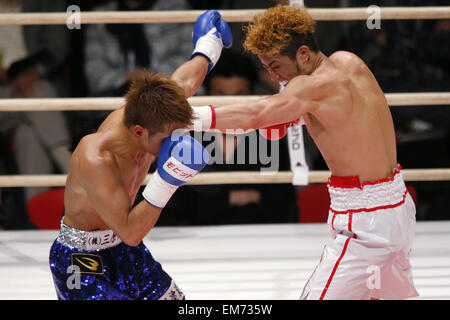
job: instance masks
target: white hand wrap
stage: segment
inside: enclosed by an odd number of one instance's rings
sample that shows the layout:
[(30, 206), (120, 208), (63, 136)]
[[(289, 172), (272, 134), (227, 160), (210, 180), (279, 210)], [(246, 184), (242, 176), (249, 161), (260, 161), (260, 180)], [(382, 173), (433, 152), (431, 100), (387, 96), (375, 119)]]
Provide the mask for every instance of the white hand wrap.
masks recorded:
[(142, 194), (145, 200), (152, 205), (159, 208), (163, 208), (167, 203), (178, 188), (178, 186), (175, 186), (168, 183), (161, 178), (156, 170), (152, 175), (148, 183), (144, 189)]
[(193, 125), (188, 127), (187, 129), (189, 130), (200, 131), (207, 131), (215, 128), (215, 112), (213, 107), (211, 106), (204, 106), (200, 107), (192, 107), (193, 109), (193, 115), (195, 119), (193, 121)]
[(205, 35), (199, 38), (197, 41), (192, 55), (199, 53), (204, 55), (209, 58), (213, 66), (216, 64), (220, 57), (222, 50), (223, 46), (222, 39), (213, 34), (217, 32), (217, 28), (213, 28)]

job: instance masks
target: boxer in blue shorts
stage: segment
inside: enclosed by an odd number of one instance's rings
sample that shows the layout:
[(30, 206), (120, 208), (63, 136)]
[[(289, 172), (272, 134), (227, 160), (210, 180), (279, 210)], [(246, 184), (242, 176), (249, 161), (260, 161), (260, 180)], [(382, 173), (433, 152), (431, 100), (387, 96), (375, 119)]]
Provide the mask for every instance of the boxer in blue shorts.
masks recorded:
[[(216, 10), (208, 10), (197, 19), (193, 34), (194, 51), (190, 60), (181, 65), (170, 77), (159, 74), (146, 74), (144, 78), (134, 82), (125, 97), (126, 104), (110, 114), (101, 125), (96, 133), (85, 136), (74, 151), (65, 187), (65, 214), (61, 223), (60, 234), (51, 247), (49, 261), (58, 299), (184, 299), (184, 295), (171, 278), (153, 257), (142, 241), (158, 220), (160, 213), (178, 187), (189, 181), (205, 166), (209, 156), (199, 142), (189, 136), (173, 134), (176, 129), (190, 126), (195, 117), (187, 99), (198, 90), (205, 76), (219, 59), (222, 48), (231, 46), (232, 36), (228, 26)], [(133, 203), (153, 161), (158, 157), (158, 167), (142, 193), (144, 200), (133, 207)]]

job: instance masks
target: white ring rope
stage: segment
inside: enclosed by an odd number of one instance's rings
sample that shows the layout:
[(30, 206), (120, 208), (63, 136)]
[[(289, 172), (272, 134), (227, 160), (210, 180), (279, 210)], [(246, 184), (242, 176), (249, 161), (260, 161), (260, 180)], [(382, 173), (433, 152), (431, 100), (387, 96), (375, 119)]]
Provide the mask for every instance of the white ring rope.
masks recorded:
[[(98, 110), (112, 110), (121, 107), (124, 103), (124, 98), (35, 98), (27, 99), (0, 99), (0, 112), (5, 111), (53, 111)], [(434, 105), (450, 105), (450, 92), (432, 92), (430, 93), (389, 93), (385, 95), (389, 106), (411, 106)], [(195, 96), (188, 99), (189, 103), (193, 106), (197, 106), (212, 105), (216, 107), (220, 107), (228, 104), (252, 102), (267, 96), (250, 95), (252, 96)]]
[[(186, 10), (184, 11), (129, 11), (123, 12), (119, 11), (103, 12), (97, 11), (83, 12), (79, 12), (79, 17), (77, 12), (52, 12), (30, 13), (12, 13), (0, 14), (0, 25), (47, 25), (70, 24), (80, 23), (81, 24), (124, 23), (182, 23), (195, 22), (198, 16), (204, 12), (203, 10)], [(420, 19), (450, 19), (450, 6), (425, 6), (423, 7), (379, 7), (379, 18), (383, 20)], [(312, 18), (318, 21), (342, 21), (367, 20), (374, 16), (374, 11), (364, 7), (355, 7), (353, 8), (307, 8), (308, 12), (311, 14)], [(265, 9), (250, 9), (246, 10), (236, 9), (231, 10), (219, 10), (223, 18), (228, 22), (246, 22), (251, 21), (256, 14), (262, 13)]]
[[(80, 12), (78, 17), (74, 17), (75, 12), (59, 13), (34, 13), (0, 14), (0, 25), (36, 25), (43, 24), (47, 25), (62, 24), (131, 23), (180, 23), (195, 22), (198, 16), (205, 11), (195, 10), (188, 11), (106, 12)], [(0, 111), (83, 110), (113, 110), (124, 104), (124, 98), (52, 98), (50, 99), (0, 99)], [(257, 171), (247, 172), (234, 172), (200, 173), (188, 184), (195, 185), (220, 184), (292, 183), (293, 173), (289, 171), (282, 171), (271, 175), (263, 174)], [(438, 7), (380, 7), (378, 18), (383, 20), (394, 19), (450, 19), (450, 6)], [(439, 92), (437, 93), (396, 93), (386, 94), (387, 101), (390, 106), (436, 105), (450, 105), (450, 92)], [(65, 186), (67, 175), (0, 175), (0, 187), (10, 187)], [(314, 20), (332, 21), (366, 20), (372, 18), (374, 13), (366, 8), (333, 8), (321, 9), (307, 8)], [(450, 180), (450, 169), (404, 169), (403, 173), (406, 181), (437, 181)], [(190, 105), (204, 105), (211, 104), (218, 106), (240, 102), (248, 102), (263, 98), (263, 96), (204, 96), (189, 98)], [(252, 20), (255, 14), (262, 13), (264, 9), (248, 10), (218, 10), (227, 22), (247, 22)], [(326, 182), (330, 175), (330, 171), (309, 171), (309, 183), (321, 183)], [(142, 183), (147, 183), (150, 175)]]
[[(235, 171), (233, 172), (200, 173), (188, 184), (193, 185), (230, 184), (279, 184), (284, 183), (288, 184), (292, 183), (293, 173), (290, 171), (282, 171), (272, 174), (262, 174), (258, 171)], [(0, 175), (0, 187), (60, 187), (65, 186), (66, 180), (66, 175), (60, 174), (58, 175)], [(450, 180), (450, 169), (403, 169), (402, 171), (405, 181), (445, 181)], [(325, 183), (331, 174), (329, 171), (309, 171), (309, 183)], [(146, 179), (143, 181), (143, 185), (147, 183), (151, 175), (147, 175)]]
[[(0, 99), (0, 111), (12, 111), (73, 110), (110, 110), (120, 107), (124, 102), (124, 98), (50, 98), (48, 99)], [(287, 171), (269, 175), (262, 175), (258, 172), (200, 173), (190, 184), (230, 184), (239, 183), (243, 184), (264, 183), (292, 183), (292, 171)], [(450, 92), (445, 93), (406, 93), (386, 94), (387, 102), (392, 106), (427, 105), (450, 105)], [(0, 187), (25, 187), (48, 186), (65, 186), (66, 175), (2, 175), (0, 179)], [(264, 96), (203, 96), (193, 97), (189, 99), (190, 104), (195, 106), (212, 104), (218, 107), (228, 104), (240, 102), (250, 102), (263, 98)], [(450, 180), (450, 169), (411, 169), (404, 170), (405, 180), (414, 181), (441, 181)], [(309, 176), (309, 183), (315, 183), (326, 182), (330, 175), (330, 171), (310, 171)]]

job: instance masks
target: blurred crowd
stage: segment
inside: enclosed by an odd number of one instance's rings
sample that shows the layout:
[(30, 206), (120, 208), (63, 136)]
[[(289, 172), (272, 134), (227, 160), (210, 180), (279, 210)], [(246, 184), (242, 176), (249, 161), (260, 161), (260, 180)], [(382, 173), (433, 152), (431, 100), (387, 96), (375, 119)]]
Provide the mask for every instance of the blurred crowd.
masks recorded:
[[(132, 81), (140, 77), (145, 69), (170, 74), (191, 55), (192, 47), (191, 34), (194, 23), (157, 23), (153, 24), (91, 24), (73, 28), (61, 25), (0, 26), (0, 98), (113, 97), (123, 96)], [(349, 50), (360, 56), (369, 65), (385, 93), (450, 91), (450, 20), (442, 20), (382, 20), (380, 29), (369, 29), (364, 21), (318, 21), (317, 34), (322, 51), (327, 55), (339, 50)], [(71, 153), (84, 135), (94, 132), (109, 112), (103, 111), (29, 111), (23, 112), (0, 112), (0, 175), (13, 174), (66, 174), (69, 169)], [(158, 224), (163, 225), (197, 225), (243, 223), (293, 223), (301, 221), (302, 212), (298, 208), (298, 194), (304, 189), (288, 184), (264, 185), (214, 185), (206, 187), (187, 186), (180, 189), (169, 203)], [(445, 106), (391, 107), (397, 135), (398, 161), (406, 168), (450, 168), (450, 109)], [(65, 12), (70, 5), (76, 5), (83, 11), (250, 9), (263, 9), (286, 1), (264, 0), (241, 1), (229, 0), (216, 1), (196, 0), (88, 0), (69, 1), (39, 0), (0, 0), (0, 13), (37, 12)], [(278, 92), (277, 84), (271, 82), (256, 59), (244, 52), (241, 45), (243, 37), (243, 23), (230, 23), (235, 44), (225, 52), (218, 64), (208, 76), (198, 95), (238, 95), (271, 94)], [(29, 201), (51, 189), (42, 187), (24, 188), (0, 188), (0, 229), (25, 229), (38, 227), (29, 218)], [(436, 182), (409, 182), (417, 196), (417, 220), (450, 219), (450, 181)], [(206, 171), (260, 170), (265, 164), (258, 162), (244, 165), (231, 161), (239, 145), (248, 151), (250, 140), (243, 136), (214, 137), (223, 148), (224, 164), (213, 164), (206, 167)], [(305, 0), (305, 6), (312, 8), (329, 7), (412, 6), (448, 5), (447, 1), (431, 0), (375, 1), (357, 0)], [(326, 165), (305, 130), (304, 136), (309, 170), (326, 170)], [(268, 145), (280, 151), (279, 170), (290, 170), (290, 164), (286, 137), (276, 145)]]

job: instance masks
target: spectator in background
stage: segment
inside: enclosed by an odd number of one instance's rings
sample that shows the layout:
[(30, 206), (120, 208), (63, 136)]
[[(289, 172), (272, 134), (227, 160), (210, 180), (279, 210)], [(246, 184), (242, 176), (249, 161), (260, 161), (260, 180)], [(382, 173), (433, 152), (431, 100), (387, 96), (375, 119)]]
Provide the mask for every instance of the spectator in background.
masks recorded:
[[(148, 24), (95, 24), (87, 26), (84, 50), (84, 73), (88, 84), (87, 88), (91, 96), (123, 96), (128, 89), (131, 81), (142, 76), (144, 70), (148, 69), (166, 74), (170, 74), (190, 56), (192, 52), (191, 34), (194, 24), (184, 23), (164, 23), (158, 24), (150, 23)], [(96, 11), (159, 10), (189, 10), (190, 8), (186, 0), (114, 0), (93, 8)], [(92, 133), (104, 119), (108, 112), (77, 112), (76, 115), (79, 119), (75, 127), (76, 136), (74, 145), (86, 134)]]
[[(257, 184), (253, 185), (237, 184), (228, 185), (187, 186), (169, 202), (165, 209), (166, 214), (162, 215), (160, 224), (190, 224), (199, 225), (222, 224), (260, 223), (278, 223), (297, 222), (297, 212), (295, 200), (295, 188), (290, 184)], [(290, 170), (290, 165), (286, 138), (276, 142), (268, 141), (257, 132), (246, 134), (228, 135), (215, 134), (213, 139), (204, 136), (212, 133), (204, 133), (196, 132), (194, 137), (200, 134), (204, 137), (203, 146), (207, 148), (210, 143), (215, 143), (213, 158), (218, 159), (223, 155), (223, 164), (217, 163), (211, 163), (204, 168), (203, 172), (214, 172), (249, 171), (260, 172), (261, 168), (267, 168), (273, 164), (265, 165), (258, 155), (251, 155), (250, 151), (259, 153), (259, 143), (265, 143), (271, 158), (279, 153), (279, 170)], [(253, 95), (255, 85), (258, 79), (257, 71), (250, 56), (238, 54), (229, 50), (223, 52), (219, 61), (204, 81), (206, 95)], [(251, 134), (258, 136), (256, 142), (250, 138)], [(241, 157), (245, 149), (245, 164)], [(253, 156), (257, 156), (257, 161), (251, 160)]]
[[(68, 51), (67, 32), (64, 25), (58, 26), (41, 25), (25, 26), (5, 25), (0, 28), (0, 98), (13, 98), (54, 97), (65, 91), (66, 88), (62, 80), (61, 67)], [(0, 174), (42, 174), (55, 172), (53, 166), (58, 167), (58, 172), (67, 172), (69, 154), (67, 141), (70, 137), (65, 126), (65, 120), (61, 113), (33, 112), (0, 112)], [(35, 227), (29, 222), (26, 210), (26, 201), (35, 194), (46, 189), (26, 188), (0, 188), (0, 226), (6, 229), (25, 229)], [(39, 0), (0, 0), (0, 12), (5, 13), (36, 12), (60, 12), (66, 10), (65, 1)]]
[[(6, 72), (11, 63), (26, 56), (27, 52), (21, 26), (13, 25), (5, 25), (0, 27), (0, 96), (3, 92), (8, 91), (7, 84), (7, 77)], [(21, 13), (21, 0), (0, 0), (0, 13)]]
[[(56, 111), (32, 111), (28, 112), (0, 112), (0, 131), (12, 138), (13, 153), (17, 163), (18, 170), (17, 174), (50, 174), (55, 172), (68, 173), (71, 155), (69, 149), (71, 138), (62, 112)], [(40, 77), (37, 68), (41, 55), (37, 54), (12, 63), (7, 72), (10, 90), (8, 98), (50, 98), (57, 97), (56, 90), (49, 81)], [(35, 195), (49, 188), (27, 188), (25, 200), (29, 200)]]
[[(66, 79), (64, 77), (63, 68), (69, 53), (69, 31), (65, 25), (47, 25), (43, 24), (39, 25), (22, 26), (24, 41), (28, 57), (41, 52), (45, 52), (45, 57), (37, 62), (36, 69), (41, 78), (45, 78), (54, 88), (57, 96), (66, 96), (68, 91)], [(64, 1), (44, 0), (21, 0), (22, 6), (22, 12), (66, 12), (68, 4)]]
[[(142, 76), (144, 68), (170, 75), (183, 61), (190, 56), (192, 50), (191, 37), (193, 24), (176, 24), (170, 23), (158, 24), (150, 23), (148, 24), (113, 24), (105, 25), (101, 24), (89, 25), (87, 29), (85, 48), (85, 73), (87, 78), (90, 94), (94, 96), (122, 96), (127, 90), (127, 86), (133, 79)], [(184, 0), (115, 0), (93, 9), (98, 11), (157, 10), (186, 10), (191, 9)]]

